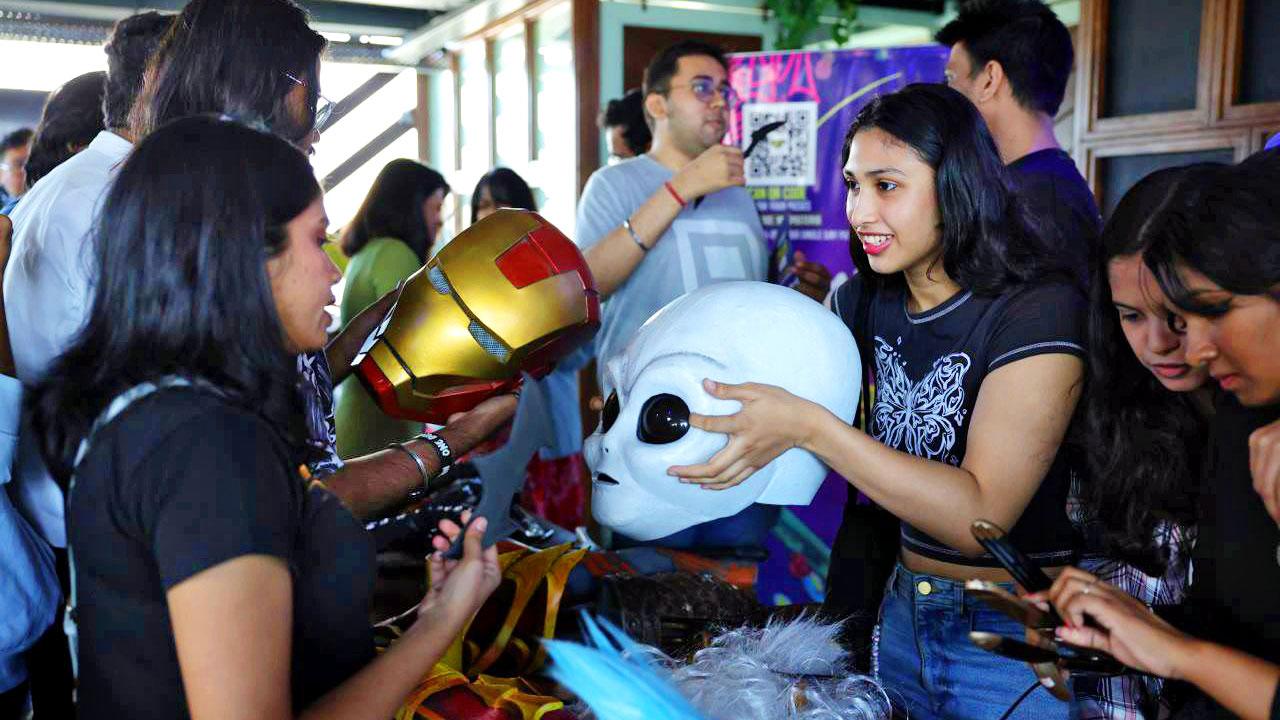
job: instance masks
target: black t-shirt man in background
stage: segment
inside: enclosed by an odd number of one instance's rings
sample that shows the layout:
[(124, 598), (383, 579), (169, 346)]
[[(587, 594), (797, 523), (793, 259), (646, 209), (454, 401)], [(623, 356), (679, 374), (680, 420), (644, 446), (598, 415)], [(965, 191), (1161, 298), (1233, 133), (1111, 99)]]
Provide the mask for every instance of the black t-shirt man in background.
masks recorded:
[(1101, 216), (1091, 191), (1069, 155), (1060, 146), (1054, 133), (1054, 118), (1062, 102), (1075, 58), (1070, 33), (1049, 7), (1039, 0), (975, 0), (962, 4), (958, 16), (936, 33), (937, 41), (952, 48), (946, 67), (946, 83), (969, 98), (981, 113), (1032, 216), (1086, 278), (1101, 226)]

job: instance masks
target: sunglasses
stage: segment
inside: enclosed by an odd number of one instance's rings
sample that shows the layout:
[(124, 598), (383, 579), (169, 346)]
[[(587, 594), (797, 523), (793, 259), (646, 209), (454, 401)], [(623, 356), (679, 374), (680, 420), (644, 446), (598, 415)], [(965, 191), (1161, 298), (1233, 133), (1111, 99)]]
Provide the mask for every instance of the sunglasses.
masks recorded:
[(738, 96), (735, 90), (726, 83), (718, 85), (712, 79), (699, 77), (685, 85), (672, 85), (671, 88), (686, 87), (690, 89), (698, 100), (704, 103), (709, 103), (718, 94), (727, 106), (732, 106), (737, 102)]
[[(323, 95), (318, 93), (314, 129), (322, 134), (327, 127), (333, 113), (336, 104)], [(297, 85), (305, 87), (305, 83), (300, 79), (289, 73), (285, 72), (283, 75), (288, 79)]]

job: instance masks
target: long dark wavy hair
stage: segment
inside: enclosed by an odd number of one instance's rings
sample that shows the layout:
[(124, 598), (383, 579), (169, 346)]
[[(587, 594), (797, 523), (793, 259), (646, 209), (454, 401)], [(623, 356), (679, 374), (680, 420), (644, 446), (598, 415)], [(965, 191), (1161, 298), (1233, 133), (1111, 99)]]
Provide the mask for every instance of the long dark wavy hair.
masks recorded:
[(449, 185), (440, 173), (420, 163), (405, 158), (391, 161), (381, 170), (353, 219), (344, 228), (341, 238), (342, 251), (351, 258), (366, 246), (370, 240), (381, 237), (396, 238), (407, 244), (424, 264), (436, 239), (430, 233), (423, 214), (423, 206), (426, 200), (437, 191), (449, 192)]
[(36, 130), (26, 168), (28, 188), (32, 186), (55, 168), (85, 148), (105, 128), (101, 111), (108, 74), (99, 70), (73, 78), (52, 93), (46, 101), (40, 122)]
[(300, 151), (278, 137), (229, 121), (203, 116), (177, 120), (153, 132), (133, 150), (112, 185), (99, 216), (92, 245), (96, 280), (88, 323), (28, 398), (28, 412), (47, 466), (62, 483), (69, 479), (77, 449), (97, 416), (122, 390), (169, 375), (204, 378), (224, 391), (230, 401), (259, 415), (278, 431), (302, 462), (308, 458), (307, 431), (295, 355), (287, 349), (265, 262), (286, 250), (286, 224), (321, 196), (311, 168)]
[(127, 17), (117, 22), (104, 48), (108, 64), (108, 77), (103, 105), (103, 113), (106, 126), (111, 129), (128, 129), (132, 109), (142, 88), (147, 66), (174, 22), (175, 15), (149, 11)]
[(1137, 183), (1120, 201), (1100, 236), (1101, 252), (1091, 281), (1088, 338), (1090, 381), (1084, 403), (1084, 438), (1091, 477), (1084, 487), (1087, 514), (1096, 524), (1105, 555), (1126, 561), (1157, 577), (1167, 569), (1168, 551), (1152, 544), (1156, 526), (1163, 520), (1190, 525), (1196, 521), (1196, 488), (1207, 430), (1205, 418), (1196, 410), (1187, 394), (1168, 391), (1138, 359), (1124, 337), (1113, 302), (1108, 273), (1109, 263), (1119, 258), (1137, 256), (1162, 239), (1161, 232), (1189, 209), (1179, 198), (1180, 189), (1205, 181), (1214, 171), (1212, 164), (1158, 170)]
[[(1057, 249), (1040, 234), (1014, 191), (987, 127), (974, 106), (962, 94), (944, 85), (917, 83), (871, 101), (858, 114), (846, 134), (842, 150), (841, 168), (847, 163), (855, 134), (876, 127), (902, 142), (935, 171), (937, 200), (941, 221), (942, 266), (950, 280), (980, 296), (995, 296), (1010, 288), (1052, 275), (1071, 280), (1070, 268)], [(904, 282), (901, 273), (886, 277), (873, 271), (859, 243), (851, 242), (853, 260), (865, 282), (884, 284)]]
[(525, 180), (511, 168), (498, 167), (485, 174), (478, 182), (471, 196), (471, 223), (474, 224), (478, 218), (479, 202), (485, 188), (487, 188), (496, 207), (514, 208), (533, 211), (538, 209), (531, 189)]
[(1240, 295), (1267, 295), (1280, 302), (1280, 174), (1280, 147), (1255, 154), (1238, 165), (1218, 167), (1204, 182), (1186, 186), (1177, 200), (1187, 210), (1161, 223), (1161, 241), (1151, 245), (1144, 254), (1144, 260), (1171, 301), (1183, 311), (1202, 316), (1220, 316), (1229, 309), (1226, 304), (1208, 304), (1200, 300), (1187, 286), (1179, 270), (1184, 265), (1197, 271), (1228, 292)]
[[(175, 20), (149, 65), (143, 100), (137, 105), (132, 124), (139, 137), (174, 119), (204, 113), (224, 113), (249, 123), (260, 123), (294, 143), (302, 141), (314, 128), (319, 94), (318, 62), (327, 42), (309, 26), (306, 12), (290, 0), (191, 0)], [(287, 99), (300, 82), (307, 89), (306, 116), (299, 116)]]

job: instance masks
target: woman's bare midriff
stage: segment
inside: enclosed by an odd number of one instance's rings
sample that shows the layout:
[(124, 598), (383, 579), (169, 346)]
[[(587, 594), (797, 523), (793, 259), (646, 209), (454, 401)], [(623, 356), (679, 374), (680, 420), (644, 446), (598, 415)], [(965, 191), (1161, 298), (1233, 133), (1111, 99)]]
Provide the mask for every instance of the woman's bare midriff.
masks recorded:
[[(1012, 576), (1002, 568), (961, 565), (945, 562), (923, 556), (904, 548), (900, 551), (902, 564), (909, 570), (916, 573), (933, 575), (959, 581), (975, 579), (993, 582), (1013, 582)], [(1066, 566), (1043, 568), (1045, 573), (1051, 577), (1056, 577)]]

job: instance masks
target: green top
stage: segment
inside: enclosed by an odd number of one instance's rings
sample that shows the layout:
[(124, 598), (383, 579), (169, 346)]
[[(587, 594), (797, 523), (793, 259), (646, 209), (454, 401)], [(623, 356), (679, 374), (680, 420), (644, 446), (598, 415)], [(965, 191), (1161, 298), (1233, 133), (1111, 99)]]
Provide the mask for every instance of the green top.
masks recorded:
[[(372, 240), (351, 258), (345, 273), (346, 282), (340, 309), (340, 319), (343, 327), (362, 310), (372, 304), (419, 269), (422, 264), (407, 244), (395, 238), (383, 237)], [(422, 431), (422, 423), (397, 420), (384, 415), (357, 378), (353, 375), (347, 377), (336, 390), (337, 450), (342, 459), (349, 459), (384, 449), (389, 443), (402, 441)]]
[(324, 247), (325, 252), (338, 268), (341, 273), (345, 276), (349, 260), (341, 248), (339, 237), (330, 234), (328, 238), (329, 240)]

